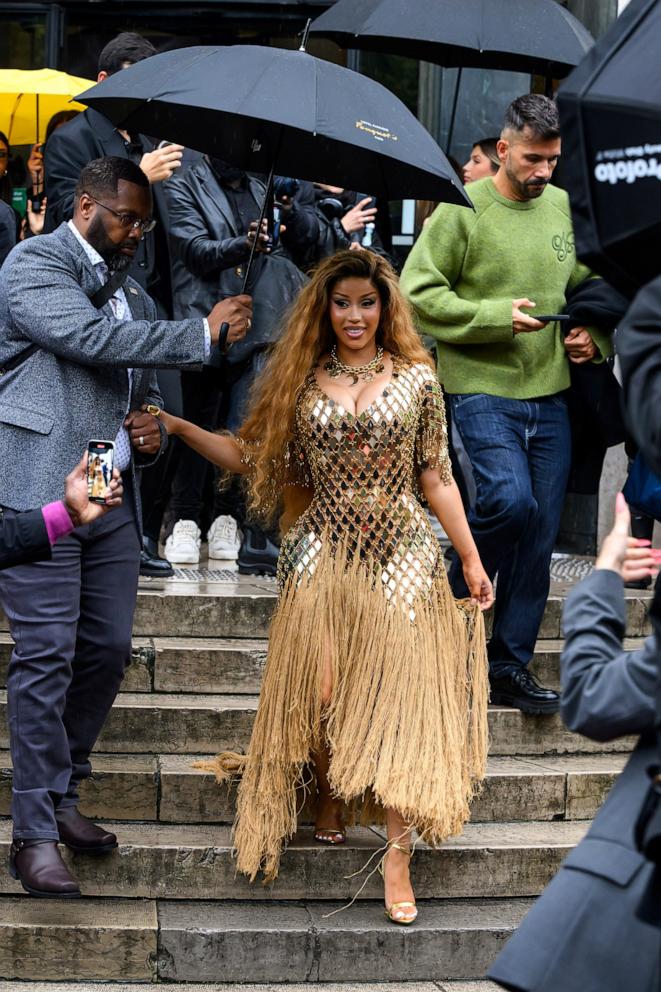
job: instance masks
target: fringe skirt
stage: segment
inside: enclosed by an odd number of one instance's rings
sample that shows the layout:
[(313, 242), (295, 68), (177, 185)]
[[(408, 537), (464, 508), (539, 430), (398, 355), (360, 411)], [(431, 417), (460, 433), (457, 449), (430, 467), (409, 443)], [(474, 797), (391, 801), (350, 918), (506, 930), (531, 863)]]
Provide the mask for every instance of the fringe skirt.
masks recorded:
[[(414, 620), (407, 609), (388, 601), (378, 575), (359, 556), (323, 551), (312, 577), (294, 575), (285, 583), (270, 629), (269, 648), (257, 715), (246, 756), (229, 752), (199, 766), (214, 772), (220, 784), (240, 776), (233, 836), (238, 869), (254, 880), (261, 870), (266, 883), (276, 878), (283, 847), (296, 831), (301, 788), (309, 787), (311, 755), (327, 745), (330, 752), (329, 780), (334, 794), (348, 805), (347, 823), (383, 823), (385, 807), (397, 810), (425, 842), (436, 845), (460, 831), (469, 817), (469, 804), (486, 773), (488, 673), (483, 616), (477, 606), (453, 598), (442, 565), (428, 597), (416, 599)], [(332, 671), (332, 699), (326, 707), (322, 701), (322, 675), (328, 662)]]

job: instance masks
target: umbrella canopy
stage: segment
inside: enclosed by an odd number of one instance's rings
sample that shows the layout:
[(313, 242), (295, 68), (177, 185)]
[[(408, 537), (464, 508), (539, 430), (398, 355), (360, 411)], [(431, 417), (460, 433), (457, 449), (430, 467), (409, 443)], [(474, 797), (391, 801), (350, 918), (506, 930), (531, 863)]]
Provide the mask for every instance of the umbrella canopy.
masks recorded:
[(103, 114), (118, 126), (177, 142), (223, 159), (247, 171), (269, 173), (274, 167), (279, 174), (348, 187), (391, 199), (414, 197), (470, 205), (461, 183), (435, 141), (413, 115), (390, 91), (367, 77), (301, 52), (256, 46), (196, 47), (161, 53), (119, 72), (77, 98)]
[(661, 30), (661, 0), (634, 0), (560, 89), (559, 98), (563, 144), (563, 176), (571, 197), (577, 254), (601, 274), (630, 295), (661, 271), (661, 76), (658, 71)]
[(592, 36), (580, 22), (555, 0), (338, 0), (335, 4), (313, 22), (310, 34), (324, 35), (342, 46), (390, 53), (428, 61), (448, 67), (476, 67), (539, 73), (551, 77), (564, 77), (581, 59), (593, 43)]
[(48, 68), (37, 70), (0, 69), (0, 129), (6, 133), (11, 144), (22, 145), (44, 140), (47, 125), (52, 115), (62, 110), (84, 110), (84, 106), (70, 101), (72, 97), (83, 89), (93, 85), (93, 81)]

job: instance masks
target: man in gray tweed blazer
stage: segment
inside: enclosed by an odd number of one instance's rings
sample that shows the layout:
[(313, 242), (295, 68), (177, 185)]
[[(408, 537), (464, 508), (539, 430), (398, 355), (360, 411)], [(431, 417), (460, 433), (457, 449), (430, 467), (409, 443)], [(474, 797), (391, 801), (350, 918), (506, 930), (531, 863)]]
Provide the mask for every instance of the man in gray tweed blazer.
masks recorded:
[[(140, 468), (156, 460), (168, 441), (157, 417), (160, 401), (153, 368), (201, 368), (225, 321), (229, 326), (229, 340), (240, 340), (250, 326), (251, 300), (245, 296), (219, 302), (207, 317), (174, 322), (157, 320), (155, 305), (130, 277), (119, 285), (143, 234), (153, 225), (151, 191), (144, 173), (128, 159), (111, 157), (92, 161), (83, 169), (76, 191), (74, 217), (51, 234), (24, 241), (11, 252), (0, 274), (0, 504), (6, 516), (59, 499), (61, 482), (91, 438), (114, 441), (116, 466), (125, 474), (123, 506), (55, 544), (51, 560), (23, 565), (1, 573), (0, 596), (15, 644), (8, 675), (8, 712), (13, 766), (12, 814), (14, 830), (9, 869), (31, 895), (64, 898), (80, 897), (80, 889), (59, 855), (58, 840), (78, 852), (104, 852), (116, 846), (116, 837), (77, 813), (79, 783), (91, 773), (89, 756), (119, 688), (130, 655), (132, 623), (137, 591), (141, 530), (138, 477)], [(90, 299), (111, 279), (106, 301)]]

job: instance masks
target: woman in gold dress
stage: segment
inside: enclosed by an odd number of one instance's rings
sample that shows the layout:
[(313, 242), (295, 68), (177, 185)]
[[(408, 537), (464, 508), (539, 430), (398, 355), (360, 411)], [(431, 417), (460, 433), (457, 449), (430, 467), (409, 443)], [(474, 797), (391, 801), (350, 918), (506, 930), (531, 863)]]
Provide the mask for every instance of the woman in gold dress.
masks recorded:
[[(383, 861), (386, 913), (394, 923), (411, 923), (417, 916), (409, 874), (412, 829), (433, 845), (460, 831), (469, 814), (469, 803), (485, 771), (487, 744), (487, 672), (482, 611), (493, 603), (492, 588), (478, 555), (450, 469), (443, 398), (430, 358), (421, 344), (392, 268), (378, 255), (363, 250), (342, 252), (322, 262), (300, 294), (253, 397), (251, 411), (236, 438), (213, 434), (163, 413), (166, 429), (225, 470), (246, 474), (250, 506), (268, 518), (284, 495), (283, 534), (278, 573), (280, 596), (271, 627), (267, 662), (251, 741), (246, 755), (220, 754), (213, 766), (220, 782), (240, 771), (234, 839), (238, 869), (253, 878), (262, 870), (267, 881), (276, 878), (283, 845), (296, 832), (298, 791), (314, 769), (318, 799), (315, 838), (324, 843), (342, 843), (347, 823), (386, 823), (388, 843)], [(451, 596), (439, 544), (420, 501), (422, 497), (440, 520), (461, 559), (472, 599), (459, 603)]]

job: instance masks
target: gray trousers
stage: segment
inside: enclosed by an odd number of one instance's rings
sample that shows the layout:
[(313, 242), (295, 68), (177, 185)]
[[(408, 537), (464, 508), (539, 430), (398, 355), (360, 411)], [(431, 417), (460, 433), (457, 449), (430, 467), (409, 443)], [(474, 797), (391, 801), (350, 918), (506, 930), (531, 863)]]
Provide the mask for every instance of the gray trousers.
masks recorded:
[(132, 489), (126, 471), (124, 504), (93, 524), (78, 529), (55, 544), (51, 560), (16, 567), (0, 573), (0, 601), (5, 609), (15, 645), (8, 672), (8, 715), (13, 769), (12, 814), (15, 838), (58, 840), (55, 809), (77, 805), (80, 782), (92, 773), (89, 756), (117, 694), (131, 651), (131, 633), (137, 593), (140, 547)]

